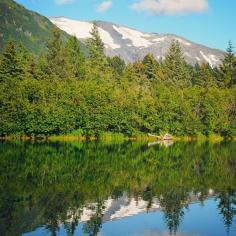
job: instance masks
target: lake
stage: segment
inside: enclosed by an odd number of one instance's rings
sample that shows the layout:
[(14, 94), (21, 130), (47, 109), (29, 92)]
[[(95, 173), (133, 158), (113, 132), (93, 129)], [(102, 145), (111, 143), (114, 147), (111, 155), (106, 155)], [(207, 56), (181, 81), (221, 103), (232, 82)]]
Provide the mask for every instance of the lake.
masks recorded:
[(236, 143), (232, 142), (213, 143), (207, 142), (178, 142), (170, 145), (166, 144), (130, 142), (108, 144), (99, 142), (44, 143), (40, 142), (1, 142), (0, 147), (0, 236), (22, 235), (27, 236), (55, 235), (128, 236), (165, 236), (169, 235), (186, 236), (211, 236), (236, 235)]

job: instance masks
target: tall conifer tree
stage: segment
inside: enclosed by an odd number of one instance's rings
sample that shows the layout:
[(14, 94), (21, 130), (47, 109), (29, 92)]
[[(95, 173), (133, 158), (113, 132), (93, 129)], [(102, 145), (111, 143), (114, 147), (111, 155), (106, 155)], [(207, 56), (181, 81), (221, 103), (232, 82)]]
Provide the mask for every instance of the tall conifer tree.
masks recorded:
[(191, 84), (191, 74), (188, 66), (186, 61), (185, 60), (182, 50), (178, 41), (174, 40), (175, 41), (172, 41), (171, 45), (164, 61), (165, 73), (165, 79), (171, 84), (181, 88), (188, 86)]
[(146, 75), (149, 80), (150, 78), (150, 80), (155, 78), (157, 76), (155, 75), (158, 64), (158, 63), (155, 59), (153, 55), (154, 54), (149, 53), (144, 57), (143, 62), (145, 69), (144, 68), (145, 72), (145, 76)]
[(99, 34), (98, 26), (97, 25), (94, 21), (92, 31), (90, 32), (91, 36), (91, 38), (87, 39), (86, 44), (89, 50), (89, 57), (94, 66), (103, 66), (107, 64), (107, 63), (106, 57), (104, 53), (105, 48), (104, 44)]
[(229, 41), (229, 43), (228, 48), (227, 48), (225, 57), (222, 62), (222, 64), (220, 67), (220, 72), (222, 76), (222, 78), (220, 82), (221, 85), (226, 87), (230, 87), (234, 84), (236, 83), (236, 68), (235, 59), (234, 48), (231, 41)]
[(194, 82), (194, 86), (195, 85), (206, 88), (217, 86), (216, 80), (215, 76), (214, 71), (210, 66), (209, 64), (205, 63), (204, 63), (199, 66), (195, 66)]
[(71, 36), (68, 40), (65, 47), (65, 53), (68, 57), (68, 62), (74, 76), (74, 77), (79, 78), (83, 78), (84, 76), (85, 71), (84, 70), (84, 65), (85, 59), (83, 54), (81, 50), (80, 44), (76, 37), (77, 36)]
[(117, 75), (121, 76), (123, 73), (125, 69), (126, 65), (124, 60), (119, 56), (116, 56), (112, 57), (108, 57), (108, 63), (111, 68), (117, 73)]
[(58, 79), (62, 80), (66, 79), (71, 76), (69, 67), (69, 63), (66, 56), (65, 56), (63, 48), (61, 39), (61, 35), (59, 29), (55, 28), (53, 31), (53, 35), (51, 40), (49, 41), (47, 46), (48, 50), (48, 52), (46, 58), (46, 62), (44, 74), (46, 78), (50, 78), (52, 80)]
[(9, 41), (6, 46), (4, 51), (3, 52), (0, 63), (0, 81), (2, 82), (7, 80), (11, 78), (18, 79), (23, 79), (24, 77), (24, 63), (21, 59), (19, 55), (19, 53), (17, 45), (13, 41)]

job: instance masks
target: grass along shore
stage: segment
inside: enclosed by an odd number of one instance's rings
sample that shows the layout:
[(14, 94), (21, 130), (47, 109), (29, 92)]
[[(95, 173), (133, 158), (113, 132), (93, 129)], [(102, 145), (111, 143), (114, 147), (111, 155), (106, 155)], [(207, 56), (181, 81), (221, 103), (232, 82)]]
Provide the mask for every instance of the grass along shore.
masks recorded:
[[(2, 137), (0, 137), (0, 140), (6, 140), (11, 141), (15, 140), (28, 141), (32, 140), (51, 141), (67, 142), (74, 141), (94, 141), (96, 140), (108, 142), (119, 141), (145, 141), (149, 142), (159, 140), (155, 137), (149, 135), (145, 133), (141, 133), (129, 136), (120, 133), (104, 132), (97, 135), (86, 135), (71, 133), (72, 134), (58, 135), (52, 135), (48, 136), (44, 135), (35, 136), (19, 135), (10, 135)], [(173, 141), (203, 141), (220, 142), (224, 140), (224, 139), (228, 139), (236, 141), (236, 137), (226, 138), (216, 134), (212, 134), (208, 136), (203, 135), (187, 136), (173, 136)]]

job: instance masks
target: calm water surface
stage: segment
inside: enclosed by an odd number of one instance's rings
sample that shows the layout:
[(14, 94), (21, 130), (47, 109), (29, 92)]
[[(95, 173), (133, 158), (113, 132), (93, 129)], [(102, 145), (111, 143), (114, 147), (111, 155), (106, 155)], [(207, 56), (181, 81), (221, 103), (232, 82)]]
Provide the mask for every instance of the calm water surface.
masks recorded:
[(211, 236), (236, 235), (236, 143), (176, 143), (168, 147), (158, 144), (153, 145), (133, 142), (118, 144), (106, 144), (97, 142), (85, 143), (18, 143), (2, 142), (0, 146), (0, 236), (22, 235), (26, 236), (57, 235), (126, 236), (165, 236), (169, 235), (188, 236)]

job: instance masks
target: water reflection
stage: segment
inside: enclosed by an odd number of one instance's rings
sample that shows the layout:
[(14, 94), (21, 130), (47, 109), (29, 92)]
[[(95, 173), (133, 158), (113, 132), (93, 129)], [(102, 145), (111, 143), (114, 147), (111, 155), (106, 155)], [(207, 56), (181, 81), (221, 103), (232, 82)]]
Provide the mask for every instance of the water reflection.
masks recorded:
[[(213, 199), (217, 207), (218, 215), (225, 225), (225, 234), (235, 232), (236, 200), (236, 145), (232, 143), (213, 144), (209, 143), (175, 143), (167, 148), (159, 144), (151, 146), (146, 144), (128, 142), (123, 144), (77, 143), (64, 144), (54, 143), (4, 143), (0, 144), (0, 235), (20, 235), (42, 227), (51, 235), (57, 235), (62, 225), (67, 235), (79, 235), (75, 232), (81, 226), (81, 233), (88, 235), (98, 235), (105, 223), (122, 219), (145, 213), (163, 212), (166, 230), (157, 233), (147, 227), (145, 235), (165, 235), (169, 234), (184, 235), (191, 235), (178, 232), (191, 204), (198, 202), (204, 205), (207, 199)], [(37, 235), (42, 235), (39, 230)], [(208, 235), (209, 231), (203, 234)]]
[(150, 147), (156, 145), (165, 146), (163, 147), (168, 147), (174, 144), (174, 141), (172, 140), (159, 140), (161, 141), (149, 142), (148, 145)]

